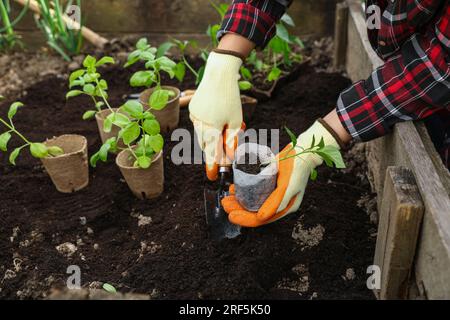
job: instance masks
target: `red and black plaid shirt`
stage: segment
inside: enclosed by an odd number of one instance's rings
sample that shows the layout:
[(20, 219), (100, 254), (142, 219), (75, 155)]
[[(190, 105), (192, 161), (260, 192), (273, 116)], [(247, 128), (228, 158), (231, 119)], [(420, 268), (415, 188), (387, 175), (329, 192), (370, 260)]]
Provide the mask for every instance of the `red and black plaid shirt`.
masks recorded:
[[(337, 111), (344, 126), (355, 139), (365, 141), (379, 137), (390, 131), (396, 122), (422, 119), (440, 110), (450, 109), (450, 9), (449, 0), (367, 0), (367, 6), (376, 5), (381, 9), (381, 28), (368, 31), (371, 43), (376, 52), (386, 63), (375, 71), (368, 79), (355, 83), (341, 94), (337, 104)], [(227, 13), (218, 37), (226, 33), (236, 33), (244, 36), (263, 48), (276, 32), (276, 24), (292, 1), (286, 0), (235, 0)]]

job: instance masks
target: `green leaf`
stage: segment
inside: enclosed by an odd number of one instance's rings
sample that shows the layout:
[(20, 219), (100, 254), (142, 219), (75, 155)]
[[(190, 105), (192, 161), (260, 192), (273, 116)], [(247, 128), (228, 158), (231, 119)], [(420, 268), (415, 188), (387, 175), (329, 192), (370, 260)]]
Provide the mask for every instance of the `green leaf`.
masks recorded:
[(294, 147), (297, 145), (297, 138), (296, 134), (291, 131), (288, 127), (285, 127), (285, 130), (289, 136), (291, 140), (293, 148)]
[(154, 91), (149, 100), (149, 103), (150, 107), (156, 110), (162, 110), (167, 104), (169, 100), (169, 94), (167, 90), (159, 89), (158, 89)]
[(325, 162), (328, 167), (333, 167), (333, 160), (330, 156), (330, 155), (321, 151), (316, 151), (315, 153), (321, 157)]
[(145, 132), (152, 136), (160, 133), (160, 125), (158, 121), (153, 119), (147, 119), (149, 120), (145, 120), (143, 124), (143, 128)]
[(83, 66), (87, 68), (91, 68), (95, 67), (97, 61), (96, 60), (93, 56), (89, 55), (84, 59), (83, 64)]
[(117, 111), (111, 119), (113, 124), (121, 128), (123, 128), (129, 125), (131, 121), (126, 115), (118, 112)]
[(151, 136), (146, 139), (146, 140), (148, 144), (153, 150), (156, 153), (160, 152), (163, 149), (164, 145), (164, 140), (162, 136), (163, 135), (158, 134), (157, 135)]
[(183, 82), (186, 72), (186, 67), (184, 63), (183, 62), (179, 62), (175, 67), (174, 70), (175, 76), (179, 82)]
[(113, 121), (111, 115), (109, 116), (104, 120), (103, 131), (106, 133), (110, 133), (112, 129), (113, 123)]
[(69, 78), (69, 83), (71, 84), (76, 80), (77, 80), (85, 74), (86, 70), (82, 69), (81, 70), (77, 70), (71, 73), (70, 77)]
[(90, 165), (94, 168), (96, 167), (98, 162), (100, 159), (100, 157), (99, 152), (98, 152), (93, 155), (92, 156), (90, 159)]
[(153, 82), (154, 76), (153, 72), (149, 71), (139, 71), (135, 73), (131, 77), (130, 81), (130, 85), (133, 87), (142, 87), (142, 86), (146, 87), (150, 87), (151, 86)]
[(152, 61), (155, 59), (155, 55), (152, 52), (146, 51), (143, 52), (142, 51), (139, 57), (140, 60), (147, 61)]
[(106, 283), (103, 284), (103, 289), (108, 292), (111, 293), (117, 293), (117, 291), (115, 287), (110, 284)]
[(176, 63), (167, 57), (165, 56), (163, 56), (159, 58), (155, 61), (163, 68), (172, 69), (172, 71), (174, 67), (175, 69)]
[(106, 162), (108, 158), (108, 156), (111, 146), (109, 143), (106, 143), (102, 145), (98, 153), (99, 157), (99, 158), (101, 161)]
[(12, 104), (11, 105), (8, 112), (8, 118), (11, 119), (16, 115), (17, 111), (19, 108), (24, 106), (24, 104), (20, 102), (16, 102)]
[(196, 85), (200, 84), (201, 80), (202, 81), (206, 68), (207, 67), (203, 66), (198, 70), (198, 77), (196, 79)]
[(148, 48), (149, 44), (148, 46), (148, 39), (144, 38), (140, 38), (136, 44), (136, 48), (140, 50), (144, 50)]
[(97, 67), (107, 64), (115, 64), (115, 62), (114, 58), (113, 58), (109, 56), (106, 56), (102, 58), (97, 62), (96, 62), (95, 66)]
[(254, 86), (248, 81), (240, 81), (239, 83), (239, 87), (241, 91), (245, 91), (249, 90)]
[(288, 43), (282, 39), (278, 36), (275, 36), (269, 43), (269, 48), (275, 53), (280, 54), (284, 54), (288, 49)]
[(128, 100), (120, 109), (129, 114), (133, 117), (139, 119), (143, 117), (143, 107), (141, 103), (139, 101), (135, 100)]
[(95, 107), (99, 110), (101, 110), (101, 108), (106, 104), (102, 101), (100, 101), (96, 103)]
[(67, 93), (66, 98), (67, 99), (78, 96), (84, 93), (83, 91), (79, 90), (72, 90)]
[(242, 76), (245, 80), (250, 81), (252, 79), (252, 75), (251, 71), (247, 68), (245, 67), (241, 67), (240, 72)]
[(133, 122), (124, 129), (123, 132), (122, 136), (123, 142), (127, 145), (128, 145), (132, 144), (135, 140), (139, 138), (141, 132), (140, 127), (138, 123)]
[(95, 93), (95, 86), (91, 84), (87, 84), (83, 87), (83, 91), (87, 94), (90, 95), (94, 95)]
[(311, 149), (315, 147), (315, 135), (313, 135), (312, 140), (312, 142), (310, 148)]
[(156, 57), (159, 58), (166, 55), (169, 50), (174, 46), (175, 46), (175, 44), (171, 42), (166, 42), (162, 44), (161, 44), (158, 48), (157, 52)]
[(57, 146), (50, 146), (52, 147), (48, 147), (48, 152), (50, 156), (56, 157), (60, 156), (64, 154), (64, 150), (61, 148)]
[(151, 158), (150, 158), (146, 156), (140, 156), (142, 157), (138, 157), (137, 162), (138, 162), (138, 166), (143, 169), (148, 169), (151, 165), (152, 161)]
[(281, 69), (277, 68), (279, 67), (273, 67), (267, 78), (268, 81), (271, 82), (278, 80), (281, 74)]
[(42, 143), (31, 143), (30, 146), (30, 151), (33, 157), (40, 159), (47, 157), (50, 154), (46, 145)]
[(0, 150), (5, 152), (7, 151), (7, 147), (8, 143), (11, 138), (11, 134), (8, 132), (6, 132), (0, 135)]
[(95, 111), (89, 110), (91, 111), (86, 111), (83, 115), (83, 120), (87, 120), (91, 119), (96, 115), (97, 111)]
[(310, 178), (312, 181), (316, 181), (317, 179), (318, 173), (316, 169), (312, 169), (311, 173)]
[(16, 162), (15, 162), (20, 153), (21, 149), (22, 151), (22, 146), (21, 148), (17, 148), (10, 154), (9, 161), (11, 164), (15, 166), (16, 164)]
[(295, 27), (295, 24), (293, 20), (288, 14), (284, 14), (281, 19), (282, 22), (287, 24), (288, 25), (292, 27)]
[(337, 147), (329, 145), (326, 145), (322, 150), (323, 153), (327, 154), (330, 159), (331, 157), (332, 162), (334, 163), (335, 167), (339, 169), (343, 169), (347, 167), (346, 166), (341, 153)]
[(324, 138), (322, 136), (321, 139), (318, 145), (319, 150), (320, 149), (323, 149), (325, 146)]

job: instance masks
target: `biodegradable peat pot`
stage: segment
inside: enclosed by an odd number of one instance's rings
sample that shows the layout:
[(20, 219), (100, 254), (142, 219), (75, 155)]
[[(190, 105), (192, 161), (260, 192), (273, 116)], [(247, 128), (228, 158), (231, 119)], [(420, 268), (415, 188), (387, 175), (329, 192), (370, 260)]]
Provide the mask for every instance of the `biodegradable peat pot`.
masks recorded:
[[(96, 119), (100, 136), (101, 138), (102, 143), (104, 143), (109, 139), (113, 137), (117, 138), (120, 130), (121, 130), (118, 126), (114, 125), (112, 127), (110, 132), (108, 133), (104, 131), (104, 123), (105, 119), (113, 112), (109, 109), (105, 109), (96, 113)], [(120, 148), (125, 148), (126, 146), (124, 145), (122, 140), (119, 140), (117, 146)], [(114, 110), (116, 113), (119, 109), (115, 108)]]
[(84, 188), (88, 185), (89, 181), (88, 155), (87, 148), (87, 141), (85, 137), (77, 135), (63, 135), (46, 141), (44, 144), (49, 147), (54, 146), (60, 147), (64, 151), (63, 155), (55, 157), (41, 159), (42, 162), (46, 170), (54, 184), (57, 190), (63, 193), (72, 193), (80, 190)]
[[(257, 212), (276, 187), (277, 180), (278, 166), (274, 155), (269, 147), (260, 145), (253, 143), (247, 143), (240, 146), (237, 150), (235, 160), (233, 167), (235, 190), (237, 200), (247, 211)], [(260, 164), (268, 164), (263, 166)]]
[(245, 95), (241, 95), (241, 99), (243, 114), (243, 118), (245, 123), (249, 123), (252, 119), (258, 103), (258, 100), (252, 97), (247, 96)]
[(164, 189), (164, 174), (163, 155), (162, 151), (155, 156), (154, 157), (151, 166), (147, 169), (143, 169), (134, 167), (135, 160), (128, 149), (119, 153), (116, 159), (116, 163), (127, 183), (130, 189), (137, 198), (142, 199), (152, 199), (161, 195)]
[[(162, 133), (166, 133), (171, 131), (177, 128), (179, 123), (180, 107), (180, 99), (181, 93), (179, 89), (175, 87), (167, 86), (162, 86), (162, 89), (168, 90), (174, 92), (175, 96), (170, 100), (165, 108), (161, 110), (152, 110), (151, 112), (153, 113), (160, 124), (161, 130)], [(145, 109), (149, 109), (149, 105), (148, 103), (151, 96), (155, 89), (156, 88), (152, 88), (144, 91), (140, 96), (140, 101), (143, 105)]]

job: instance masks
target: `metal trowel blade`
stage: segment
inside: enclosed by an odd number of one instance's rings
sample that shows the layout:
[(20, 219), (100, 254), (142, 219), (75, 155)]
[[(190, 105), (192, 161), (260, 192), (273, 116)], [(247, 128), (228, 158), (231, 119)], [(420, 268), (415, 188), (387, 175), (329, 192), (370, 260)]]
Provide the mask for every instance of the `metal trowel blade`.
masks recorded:
[(228, 214), (224, 210), (220, 202), (222, 198), (227, 194), (221, 193), (215, 190), (211, 190), (205, 187), (204, 192), (205, 208), (206, 220), (209, 230), (209, 235), (211, 239), (215, 241), (219, 241), (225, 239), (233, 239), (237, 237), (241, 234), (241, 226), (235, 225), (231, 223), (228, 219)]

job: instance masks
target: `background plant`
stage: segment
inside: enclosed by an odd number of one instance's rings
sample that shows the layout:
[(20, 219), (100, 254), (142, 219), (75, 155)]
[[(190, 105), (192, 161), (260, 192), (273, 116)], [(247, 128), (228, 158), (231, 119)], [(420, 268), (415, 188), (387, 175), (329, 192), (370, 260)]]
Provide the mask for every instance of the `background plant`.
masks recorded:
[(170, 98), (174, 97), (175, 93), (170, 90), (163, 89), (161, 83), (161, 72), (168, 74), (171, 78), (175, 78), (175, 71), (177, 64), (165, 55), (167, 51), (159, 50), (149, 44), (147, 39), (143, 38), (137, 42), (135, 50), (128, 56), (128, 60), (124, 67), (128, 67), (140, 62), (144, 63), (146, 70), (139, 71), (133, 74), (130, 80), (130, 85), (133, 87), (143, 87), (150, 88), (154, 85), (154, 90), (149, 99), (148, 104), (152, 109), (161, 110), (166, 107)]
[(1, 20), (0, 29), (0, 51), (6, 51), (12, 49), (19, 44), (21, 45), (20, 36), (15, 32), (14, 27), (25, 15), (28, 9), (28, 1), (26, 6), (22, 9), (17, 18), (12, 21), (10, 17), (11, 13), (11, 6), (9, 0), (0, 0), (0, 22)]
[(106, 56), (97, 61), (95, 57), (88, 55), (83, 62), (83, 68), (72, 72), (69, 78), (69, 88), (73, 89), (67, 93), (66, 97), (67, 99), (81, 95), (88, 95), (92, 100), (96, 110), (89, 110), (84, 113), (83, 117), (84, 121), (93, 118), (97, 112), (100, 112), (104, 106), (114, 112), (108, 101), (108, 82), (102, 78), (101, 74), (97, 70), (98, 67), (116, 63), (112, 57)]
[[(13, 119), (17, 112), (19, 108), (25, 106), (20, 102), (13, 102), (10, 106), (7, 116), (7, 120), (0, 117), (0, 123), (8, 130), (0, 135), (0, 151), (4, 152), (8, 152), (8, 145), (13, 135), (18, 136), (21, 140), (23, 144), (19, 147), (15, 148), (10, 154), (9, 161), (12, 165), (16, 166), (16, 160), (20, 153), (23, 149), (28, 148), (32, 156), (36, 158), (40, 159), (48, 157), (64, 155), (64, 151), (60, 148), (55, 146), (49, 147), (42, 143), (31, 142), (21, 133), (15, 127)], [(0, 95), (0, 100), (4, 98)]]
[(83, 43), (83, 38), (81, 32), (82, 23), (80, 20), (80, 28), (77, 30), (68, 28), (68, 27), (63, 18), (68, 7), (75, 3), (77, 6), (81, 7), (81, 0), (76, 0), (75, 2), (72, 0), (64, 1), (65, 5), (62, 5), (63, 1), (57, 0), (50, 1), (48, 0), (37, 0), (41, 13), (35, 20), (38, 26), (46, 36), (48, 45), (62, 56), (65, 60), (69, 61), (71, 60), (71, 56), (79, 54)]

